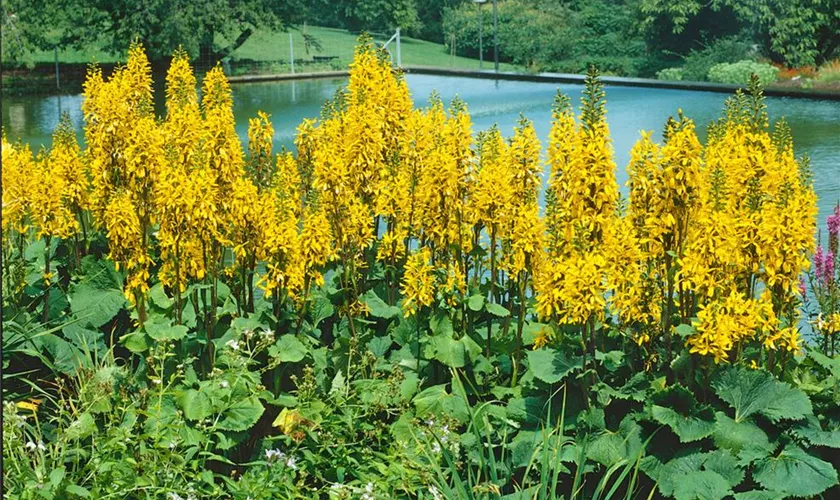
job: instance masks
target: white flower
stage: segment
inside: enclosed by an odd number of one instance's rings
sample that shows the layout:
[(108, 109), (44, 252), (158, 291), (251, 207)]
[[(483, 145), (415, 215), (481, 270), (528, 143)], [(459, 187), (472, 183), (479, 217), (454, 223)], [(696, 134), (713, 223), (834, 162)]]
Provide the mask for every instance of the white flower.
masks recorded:
[(442, 495), (435, 485), (431, 485), (429, 489), (429, 491), (432, 496), (434, 500), (443, 500), (443, 496)]
[(270, 449), (265, 451), (265, 456), (267, 461), (272, 461), (276, 459), (280, 461), (286, 461), (286, 454), (281, 451), (282, 450), (276, 449)]
[(32, 441), (28, 441), (25, 445), (25, 446), (29, 451), (33, 451), (36, 449), (37, 445)]
[(157, 378), (153, 378), (155, 379), (152, 379), (152, 383), (156, 385), (160, 385), (162, 382), (162, 380)]
[(229, 387), (229, 385), (228, 381), (224, 380), (221, 380), (220, 383), (220, 387), (225, 388)]
[(374, 491), (374, 486), (372, 482), (368, 482), (364, 488), (364, 492), (361, 496), (361, 500), (375, 500)]
[(432, 446), (432, 451), (435, 453), (440, 453), (441, 451), (441, 447), (439, 443), (438, 442), (434, 442)]
[(274, 333), (270, 330), (266, 328), (260, 331), (260, 334), (264, 341), (269, 342), (271, 342), (274, 338)]
[(235, 340), (228, 340), (225, 345), (232, 350), (238, 350), (240, 346), (239, 342)]
[(297, 470), (296, 459), (295, 457), (289, 457), (286, 461), (286, 466), (293, 470)]
[(46, 449), (46, 447), (42, 441), (39, 441), (37, 445), (37, 448), (41, 451), (45, 451)]

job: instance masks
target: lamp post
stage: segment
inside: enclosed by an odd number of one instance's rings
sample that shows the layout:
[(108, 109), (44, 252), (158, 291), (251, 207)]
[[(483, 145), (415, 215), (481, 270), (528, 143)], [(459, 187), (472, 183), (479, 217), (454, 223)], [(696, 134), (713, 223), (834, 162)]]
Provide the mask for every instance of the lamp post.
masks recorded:
[(478, 5), (479, 19), (479, 51), (480, 61), (479, 68), (483, 70), (483, 17), (482, 6), (488, 0), (474, 0), (472, 1)]
[(498, 42), (497, 31), (498, 33), (498, 21), (497, 0), (493, 0), (493, 21), (494, 31), (493, 35), (494, 39), (494, 60), (495, 72), (499, 72)]

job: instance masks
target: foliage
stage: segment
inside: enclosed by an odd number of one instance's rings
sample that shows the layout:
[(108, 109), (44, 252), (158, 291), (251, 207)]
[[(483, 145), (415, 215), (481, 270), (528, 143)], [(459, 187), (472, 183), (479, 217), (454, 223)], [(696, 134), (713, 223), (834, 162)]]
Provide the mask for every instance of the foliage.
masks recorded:
[(752, 74), (757, 76), (762, 85), (768, 85), (773, 83), (777, 80), (778, 68), (768, 64), (755, 62), (747, 60), (743, 60), (735, 63), (722, 63), (714, 65), (710, 68), (707, 76), (709, 81), (723, 83), (746, 85), (749, 81)]
[(840, 363), (828, 344), (806, 346), (798, 328), (803, 298), (799, 284), (814, 251), (816, 206), (806, 160), (796, 159), (790, 132), (781, 121), (771, 127), (757, 77), (730, 99), (702, 145), (691, 120), (680, 113), (666, 123), (660, 145), (645, 131), (631, 152), (629, 200), (620, 199), (603, 87), (596, 68), (589, 69), (579, 115), (561, 92), (554, 102), (545, 160), (533, 123), (523, 116), (507, 139), (497, 127), (475, 134), (466, 103), (456, 99), (447, 106), (434, 94), (427, 108), (415, 109), (404, 78), (364, 36), (355, 51), (349, 84), (325, 103), (320, 118), (301, 123), (293, 151), (273, 152), (271, 116), (261, 113), (249, 121), (247, 148), (236, 135), (231, 88), (219, 66), (204, 77), (200, 99), (187, 53), (177, 50), (166, 76), (166, 115), (154, 116), (152, 71), (143, 47), (133, 44), (128, 63), (107, 77), (93, 65), (84, 89), (85, 146), (79, 146), (66, 118), (56, 130), (52, 147), (34, 156), (27, 145), (3, 142), (3, 274), (4, 482), (9, 498), (133, 497), (178, 498), (652, 498), (836, 496)]
[(820, 67), (816, 77), (819, 81), (828, 83), (840, 81), (840, 58), (827, 63)]
[(731, 0), (720, 0), (709, 2), (694, 0), (667, 1), (663, 0), (643, 0), (641, 9), (647, 17), (646, 22), (649, 26), (662, 18), (666, 19), (674, 33), (680, 33), (693, 23), (700, 22), (711, 22), (708, 12), (730, 11), (743, 28), (747, 28), (756, 33), (756, 40), (763, 43), (767, 52), (775, 55), (788, 64), (794, 66), (814, 65), (835, 57), (838, 46), (838, 24), (840, 20), (836, 14), (840, 9), (840, 4), (835, 0), (808, 1), (802, 0), (779, 2), (772, 0), (757, 0), (742, 2)]
[[(509, 0), (498, 4), (498, 38), (500, 59), (535, 70), (550, 68), (553, 63), (570, 57), (572, 48), (573, 13), (562, 4), (538, 3), (516, 0)], [(484, 61), (493, 61), (493, 19), (491, 5), (477, 6), (466, 2), (457, 8), (445, 10), (443, 17), (442, 26), (446, 44), (452, 49), (453, 37), (457, 53), (478, 57), (481, 39), (483, 35)]]
[(693, 81), (707, 81), (709, 71), (714, 65), (725, 63), (735, 63), (749, 57), (755, 57), (750, 41), (741, 37), (724, 37), (716, 40), (699, 50), (692, 50), (683, 56), (682, 63), (685, 79)]
[(683, 80), (684, 72), (683, 68), (676, 67), (674, 68), (668, 68), (658, 71), (656, 74), (657, 79), (661, 80), (665, 80), (678, 81)]
[[(592, 64), (610, 73), (625, 75), (636, 73), (637, 58), (644, 52), (642, 44), (631, 36), (625, 21), (631, 9), (623, 5), (609, 5), (605, 2), (572, 2), (567, 5), (562, 3), (526, 0), (507, 0), (498, 4), (499, 28), (498, 37), (500, 58), (536, 70), (583, 72)], [(483, 24), (485, 60), (492, 56), (493, 44), (492, 33), (493, 19), (490, 7), (479, 8), (471, 4), (463, 4), (457, 8), (446, 10), (442, 20), (444, 33), (455, 37), (456, 50), (472, 55), (478, 55), (480, 20)], [(445, 39), (451, 48), (452, 39)]]
[[(23, 25), (32, 48), (51, 49), (56, 45), (60, 48), (80, 48), (102, 44), (107, 51), (113, 54), (123, 54), (133, 41), (140, 41), (147, 49), (152, 60), (162, 60), (181, 45), (193, 54), (205, 57), (226, 55), (239, 46), (258, 28), (283, 29), (303, 18), (306, 4), (296, 1), (284, 1), (252, 0), (244, 1), (214, 0), (197, 5), (184, 1), (165, 1), (139, 2), (134, 0), (96, 1), (38, 0), (34, 2), (20, 2), (16, 0), (3, 0), (5, 16), (14, 13), (19, 25)], [(225, 37), (231, 44), (223, 46), (214, 46), (217, 34)]]

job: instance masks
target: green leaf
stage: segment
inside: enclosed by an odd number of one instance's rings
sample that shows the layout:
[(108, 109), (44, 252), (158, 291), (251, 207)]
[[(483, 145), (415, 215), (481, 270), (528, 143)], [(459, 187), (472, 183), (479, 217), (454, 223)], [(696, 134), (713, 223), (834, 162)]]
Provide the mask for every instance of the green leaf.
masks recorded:
[(144, 352), (149, 348), (149, 345), (146, 334), (142, 331), (137, 331), (122, 336), (119, 341), (130, 351), (137, 354)]
[(674, 330), (676, 334), (682, 338), (686, 338), (694, 334), (695, 330), (694, 327), (688, 324), (681, 324), (676, 326)]
[(149, 292), (150, 301), (156, 306), (162, 309), (167, 310), (172, 306), (173, 300), (169, 297), (167, 295), (164, 289), (164, 287), (160, 282), (152, 286)]
[(740, 422), (756, 413), (760, 413), (775, 422), (782, 419), (798, 420), (812, 413), (811, 402), (805, 393), (785, 383), (778, 381), (769, 373), (762, 370), (754, 370), (741, 367), (729, 367), (723, 371), (712, 384), (717, 395), (735, 409), (735, 421)]
[(334, 315), (335, 309), (327, 295), (323, 291), (319, 290), (317, 293), (313, 293), (311, 301), (311, 305), (310, 309), (311, 313), (313, 327), (317, 327), (322, 321)]
[(510, 315), (509, 310), (502, 306), (498, 304), (492, 303), (494, 304), (487, 304), (486, 308), (489, 313), (498, 317), (506, 317)]
[(113, 319), (125, 306), (125, 298), (121, 289), (114, 288), (102, 289), (96, 287), (87, 282), (82, 282), (74, 287), (68, 298), (72, 313), (78, 318), (82, 318), (93, 326), (98, 328)]
[(476, 312), (481, 310), (483, 308), (485, 301), (485, 297), (481, 295), (476, 294), (469, 297), (467, 305), (468, 305), (469, 309)]
[(434, 351), (434, 358), (449, 367), (456, 368), (461, 368), (465, 366), (466, 358), (464, 344), (445, 335), (433, 336), (430, 343)]
[(679, 478), (674, 487), (674, 498), (677, 500), (718, 500), (723, 498), (732, 493), (728, 483), (723, 477), (714, 471), (706, 470), (694, 471), (684, 475)]
[(374, 290), (369, 290), (361, 297), (362, 301), (368, 306), (371, 315), (378, 318), (389, 319), (397, 316), (401, 313), (401, 309), (396, 306), (390, 306), (377, 295)]
[(104, 340), (104, 334), (97, 329), (86, 328), (77, 322), (65, 325), (62, 329), (65, 338), (82, 352), (88, 352), (102, 354), (107, 350)]
[(451, 321), (447, 314), (443, 311), (438, 310), (430, 317), (429, 324), (430, 328), (433, 334), (437, 336), (447, 336), (451, 337), (454, 333), (454, 329)]
[(549, 348), (544, 348), (528, 352), (528, 361), (529, 367), (536, 378), (546, 383), (552, 384), (560, 381), (572, 371), (582, 367), (582, 358), (573, 356), (569, 358), (565, 352), (556, 350)]
[(832, 448), (840, 448), (840, 430), (827, 431), (823, 430), (818, 419), (814, 416), (808, 416), (805, 420), (796, 424), (791, 431), (795, 436), (806, 441), (815, 446), (822, 446)]
[(807, 453), (796, 445), (790, 444), (777, 456), (770, 457), (757, 461), (752, 475), (754, 480), (767, 489), (801, 497), (815, 496), (838, 483), (837, 472), (832, 465)]
[(683, 415), (669, 408), (653, 405), (651, 409), (651, 414), (656, 421), (670, 427), (679, 438), (681, 443), (686, 443), (699, 440), (709, 436), (713, 433), (715, 425), (714, 420), (706, 420), (694, 415)]
[(91, 494), (89, 490), (79, 485), (71, 484), (66, 487), (65, 490), (68, 493), (76, 496), (85, 498), (90, 497)]
[(716, 472), (726, 479), (730, 487), (735, 488), (744, 480), (745, 474), (744, 470), (739, 466), (736, 458), (730, 453), (724, 450), (716, 450), (708, 453), (703, 465), (704, 469)]
[(623, 365), (624, 356), (624, 352), (615, 350), (604, 353), (600, 351), (596, 351), (595, 356), (596, 360), (601, 362), (608, 371), (613, 372)]
[(103, 325), (115, 317), (125, 306), (125, 297), (123, 293), (123, 276), (115, 270), (113, 263), (105, 259), (96, 259), (92, 256), (87, 256), (82, 262), (83, 279), (71, 288), (68, 299), (72, 313), (77, 317), (97, 328)]
[(64, 437), (68, 440), (72, 440), (83, 439), (93, 434), (97, 431), (97, 426), (93, 417), (89, 412), (83, 412), (77, 419), (68, 426), (64, 433)]
[(217, 425), (218, 429), (230, 431), (245, 431), (249, 429), (257, 422), (264, 411), (264, 408), (257, 397), (252, 396), (238, 401), (224, 412), (224, 417)]
[(829, 371), (836, 379), (840, 380), (840, 358), (831, 358), (813, 349), (809, 349), (807, 355), (815, 361), (820, 366), (824, 369)]
[(721, 449), (728, 450), (748, 463), (760, 458), (768, 456), (775, 448), (764, 431), (750, 420), (738, 422), (730, 418), (722, 412), (716, 412), (716, 423), (713, 435), (713, 439), (716, 446)]
[(436, 414), (441, 412), (444, 400), (450, 396), (447, 392), (445, 383), (440, 385), (432, 386), (425, 389), (416, 395), (413, 400), (417, 412), (417, 416), (421, 418), (429, 414)]
[(306, 346), (301, 342), (292, 334), (285, 334), (274, 345), (269, 348), (269, 355), (277, 359), (282, 362), (299, 362), (306, 356), (307, 352)]
[(658, 473), (658, 481), (661, 493), (667, 496), (672, 496), (677, 482), (685, 476), (702, 470), (702, 465), (705, 459), (705, 454), (701, 453), (694, 453), (689, 455), (672, 459), (660, 467)]
[(177, 399), (177, 402), (183, 411), (185, 418), (189, 420), (198, 421), (202, 420), (208, 417), (212, 414), (212, 405), (210, 397), (203, 391), (193, 389), (189, 389), (181, 393)]
[(753, 490), (751, 491), (736, 493), (734, 495), (735, 500), (781, 500), (787, 496), (782, 493), (764, 490)]
[(176, 341), (184, 338), (188, 332), (187, 327), (182, 325), (172, 325), (170, 320), (161, 316), (152, 316), (144, 323), (143, 327), (146, 333), (154, 340), (160, 342)]
[(386, 335), (385, 336), (377, 337), (372, 338), (367, 344), (368, 349), (378, 358), (384, 357), (388, 350), (392, 346), (393, 342), (390, 336)]

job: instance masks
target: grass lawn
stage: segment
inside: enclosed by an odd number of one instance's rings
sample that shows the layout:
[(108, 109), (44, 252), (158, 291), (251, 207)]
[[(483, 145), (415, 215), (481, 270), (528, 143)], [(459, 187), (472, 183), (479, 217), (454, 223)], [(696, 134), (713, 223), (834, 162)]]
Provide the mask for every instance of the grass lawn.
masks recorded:
[[(345, 30), (308, 26), (305, 30), (321, 43), (322, 52), (311, 50), (307, 54), (304, 44), (304, 39), (299, 29), (291, 30), (296, 63), (302, 64), (296, 71), (302, 71), (346, 68), (351, 60), (357, 36)], [(258, 30), (232, 55), (232, 62), (243, 61), (254, 61), (260, 63), (278, 62), (269, 66), (272, 70), (280, 72), (288, 71), (289, 48), (289, 33)], [(401, 41), (402, 65), (414, 65), (479, 69), (479, 60), (470, 58), (450, 56), (446, 47), (441, 44), (410, 38), (402, 36)], [(63, 63), (87, 63), (93, 60), (103, 63), (113, 62), (124, 59), (107, 53), (97, 47), (92, 47), (82, 50), (63, 50), (59, 52), (59, 61)], [(32, 55), (35, 63), (52, 63), (55, 57), (53, 51), (40, 51)], [(306, 64), (313, 60), (313, 56), (338, 56), (328, 64)], [(499, 68), (503, 70), (513, 70), (516, 66), (502, 63)], [(484, 69), (492, 69), (493, 65), (492, 60), (485, 60)], [(388, 38), (375, 37), (376, 42), (383, 44)], [(396, 50), (396, 45), (394, 41), (388, 46), (392, 51)], [(225, 40), (220, 38), (218, 41), (223, 44)]]

